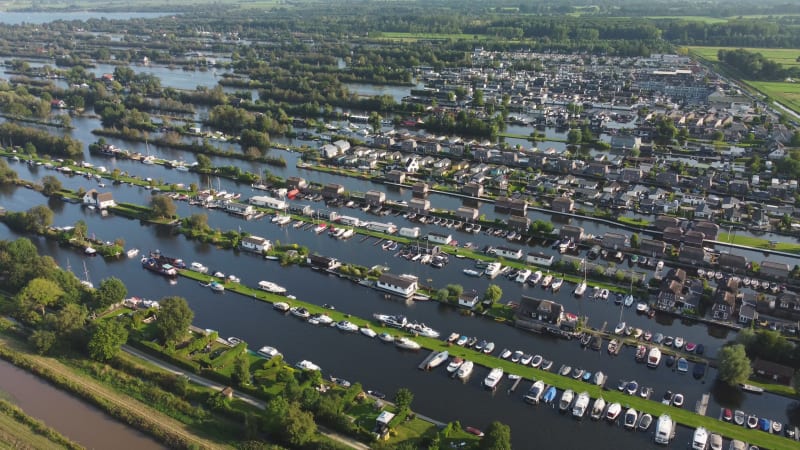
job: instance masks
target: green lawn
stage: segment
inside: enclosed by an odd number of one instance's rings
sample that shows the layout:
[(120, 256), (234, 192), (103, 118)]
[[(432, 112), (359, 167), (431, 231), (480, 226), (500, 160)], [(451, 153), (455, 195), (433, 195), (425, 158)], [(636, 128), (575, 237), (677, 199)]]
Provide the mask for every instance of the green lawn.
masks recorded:
[(650, 222), (644, 219), (638, 219), (627, 217), (622, 216), (617, 218), (617, 221), (629, 225), (639, 227), (643, 227), (645, 228), (649, 226)]
[(753, 237), (738, 235), (732, 235), (724, 232), (719, 234), (717, 240), (720, 242), (726, 243), (730, 242), (736, 244), (765, 249), (771, 249), (779, 251), (795, 253), (800, 253), (800, 244), (788, 242), (778, 242), (773, 246), (771, 245), (769, 240)]
[(750, 81), (744, 81), (749, 85), (794, 111), (800, 113), (800, 82), (791, 83), (785, 82), (772, 82)]

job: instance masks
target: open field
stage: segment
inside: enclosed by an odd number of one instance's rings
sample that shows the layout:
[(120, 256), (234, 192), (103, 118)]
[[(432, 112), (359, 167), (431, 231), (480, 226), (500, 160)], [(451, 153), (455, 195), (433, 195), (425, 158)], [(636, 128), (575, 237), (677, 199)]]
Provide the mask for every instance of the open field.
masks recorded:
[(705, 16), (647, 16), (646, 19), (657, 20), (679, 20), (701, 22), (710, 24), (717, 23), (724, 23), (730, 20), (727, 18), (721, 18)]
[(751, 86), (796, 112), (800, 113), (800, 83), (775, 82), (746, 81), (747, 84)]
[[(796, 61), (800, 55), (800, 49), (759, 48), (751, 48), (745, 47), (744, 50), (761, 53), (765, 57), (781, 64), (785, 67), (800, 66), (800, 61)], [(738, 47), (714, 47), (693, 46), (687, 47), (689, 51), (704, 59), (715, 62), (718, 61), (717, 54), (720, 49), (734, 50)]]
[(412, 42), (420, 40), (481, 40), (488, 39), (487, 36), (472, 34), (448, 33), (420, 33), (398, 32), (382, 32), (380, 33), (374, 34), (374, 37), (406, 42)]

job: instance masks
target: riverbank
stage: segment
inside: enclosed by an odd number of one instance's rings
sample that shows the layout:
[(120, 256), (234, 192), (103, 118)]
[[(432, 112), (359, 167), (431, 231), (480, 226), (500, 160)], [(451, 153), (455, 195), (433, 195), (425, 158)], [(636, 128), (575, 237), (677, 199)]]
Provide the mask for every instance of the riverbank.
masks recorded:
[(44, 423), (26, 414), (23, 410), (7, 400), (0, 399), (0, 441), (4, 447), (17, 449), (30, 448), (39, 450), (52, 449), (65, 449), (75, 450), (82, 449), (82, 446), (70, 440)]

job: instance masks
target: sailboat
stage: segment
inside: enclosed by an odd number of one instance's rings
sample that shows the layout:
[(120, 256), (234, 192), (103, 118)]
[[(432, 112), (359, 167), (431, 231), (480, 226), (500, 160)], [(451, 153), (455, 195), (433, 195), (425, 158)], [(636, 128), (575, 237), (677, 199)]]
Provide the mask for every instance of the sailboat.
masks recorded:
[(582, 296), (586, 290), (587, 288), (587, 280), (586, 282), (587, 274), (587, 266), (585, 258), (584, 260), (583, 258), (582, 262), (584, 266), (584, 278), (582, 282), (577, 285), (574, 291), (574, 295), (577, 296)]
[(146, 150), (147, 154), (146, 155), (141, 161), (142, 163), (147, 165), (151, 165), (155, 164), (155, 157), (151, 156), (150, 153), (149, 144), (147, 140), (145, 141), (146, 145)]
[(79, 281), (81, 284), (86, 287), (90, 289), (94, 289), (93, 283), (90, 281), (89, 276), (88, 269), (86, 265), (85, 261), (83, 262), (84, 270), (84, 279)]

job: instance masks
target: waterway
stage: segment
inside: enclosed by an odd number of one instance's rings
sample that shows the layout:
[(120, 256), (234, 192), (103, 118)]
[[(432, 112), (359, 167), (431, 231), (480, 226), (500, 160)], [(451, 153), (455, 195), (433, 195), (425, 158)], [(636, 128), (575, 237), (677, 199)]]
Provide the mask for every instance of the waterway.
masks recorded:
[[(70, 265), (77, 272), (84, 261), (94, 284), (111, 275), (124, 280), (132, 295), (156, 299), (170, 294), (186, 297), (196, 314), (195, 325), (220, 331), (222, 336), (237, 336), (249, 342), (252, 349), (269, 344), (281, 349), (290, 363), (307, 358), (322, 366), (325, 373), (364, 383), (365, 387), (392, 394), (402, 386), (415, 391), (414, 409), (441, 420), (460, 420), (462, 424), (484, 427), (495, 418), (511, 425), (515, 447), (527, 448), (532, 441), (571, 447), (588, 439), (601, 439), (615, 448), (641, 446), (651, 437), (643, 433), (609, 432), (608, 424), (585, 421), (577, 423), (543, 407), (531, 408), (520, 400), (529, 383), (523, 383), (515, 395), (504, 394), (510, 383), (504, 380), (494, 396), (479, 386), (488, 369), (479, 367), (465, 386), (447, 378), (442, 370), (424, 374), (415, 368), (425, 355), (401, 352), (359, 335), (346, 335), (327, 328), (319, 328), (276, 313), (269, 305), (231, 293), (216, 294), (194, 282), (181, 278), (175, 285), (140, 268), (138, 260), (90, 258), (41, 238), (33, 238), (41, 253), (53, 256), (62, 266)], [(453, 331), (494, 341), (498, 349), (507, 348), (540, 354), (555, 361), (554, 367), (566, 364), (609, 374), (611, 386), (619, 379), (634, 379), (655, 389), (654, 397), (660, 397), (666, 389), (685, 393), (688, 408), (706, 392), (712, 392), (708, 415), (716, 416), (720, 407), (733, 407), (786, 422), (790, 401), (777, 396), (744, 394), (715, 387), (713, 369), (701, 382), (663, 367), (654, 371), (634, 362), (633, 353), (629, 348), (616, 357), (582, 349), (577, 343), (531, 334), (496, 322), (463, 315), (453, 309), (430, 302), (408, 304), (387, 299), (379, 293), (344, 280), (298, 267), (281, 268), (278, 264), (250, 254), (225, 251), (173, 235), (168, 228), (143, 225), (137, 221), (91, 213), (76, 205), (50, 202), (56, 213), (55, 224), (66, 225), (85, 219), (91, 233), (108, 240), (123, 236), (128, 246), (145, 250), (158, 248), (166, 254), (203, 262), (214, 270), (235, 274), (251, 287), (264, 278), (286, 286), (292, 295), (318, 304), (329, 303), (341, 310), (364, 318), (374, 313), (403, 314), (446, 333)], [(216, 211), (209, 212), (211, 226), (229, 229), (236, 227), (280, 242), (295, 242), (312, 247), (312, 251), (365, 265), (387, 264), (394, 273), (414, 273), (436, 285), (458, 283), (482, 293), (490, 281), (465, 277), (460, 272), (468, 263), (455, 258), (445, 269), (435, 269), (396, 258), (372, 244), (374, 238), (360, 244), (360, 237), (344, 242), (292, 228), (279, 228), (264, 221), (241, 221)], [(522, 293), (562, 301), (568, 311), (589, 316), (591, 325), (599, 327), (603, 321), (616, 324), (620, 309), (611, 303), (573, 299), (567, 286), (559, 293), (553, 294), (498, 278), (493, 281), (504, 289), (503, 300), (517, 301)], [(712, 356), (733, 333), (658, 316), (651, 321), (626, 308), (623, 313), (629, 324), (704, 344)], [(33, 190), (6, 188), (0, 192), (0, 203), (11, 209), (23, 209), (46, 200)], [(690, 430), (680, 430), (675, 446), (688, 442)], [(0, 239), (12, 239), (17, 235), (0, 226)], [(140, 188), (120, 186), (134, 193)], [(578, 429), (582, 437), (578, 441), (574, 434)]]
[(120, 12), (116, 13), (92, 11), (66, 12), (11, 12), (3, 11), (0, 15), (0, 23), (12, 25), (27, 24), (40, 24), (58, 21), (78, 20), (83, 21), (102, 18), (110, 20), (125, 20), (141, 18), (154, 18), (172, 15), (175, 13), (163, 12)]
[(166, 448), (142, 433), (115, 420), (96, 408), (54, 387), (31, 374), (3, 360), (0, 360), (0, 389), (7, 398), (21, 408), (29, 415), (42, 421), (68, 438), (87, 448), (119, 448), (151, 450)]

